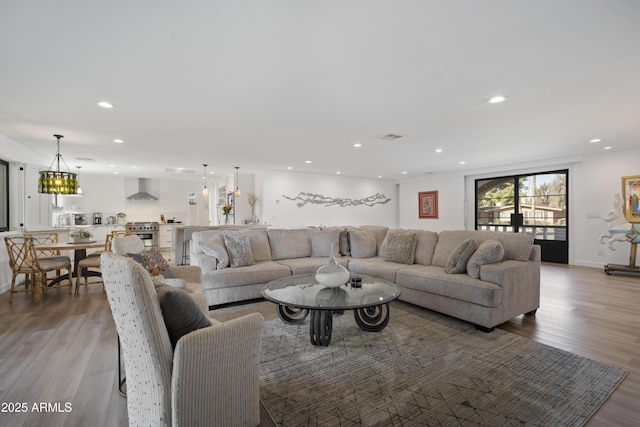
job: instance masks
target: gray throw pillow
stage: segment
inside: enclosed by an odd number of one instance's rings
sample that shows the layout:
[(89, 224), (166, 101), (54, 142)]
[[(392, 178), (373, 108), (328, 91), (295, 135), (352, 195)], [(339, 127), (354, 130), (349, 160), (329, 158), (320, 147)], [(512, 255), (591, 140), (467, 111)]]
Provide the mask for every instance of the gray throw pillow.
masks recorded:
[(166, 285), (160, 285), (155, 288), (162, 313), (171, 343), (174, 348), (181, 337), (195, 330), (211, 326), (211, 322), (202, 312), (197, 305), (193, 297), (181, 289)]
[(230, 263), (229, 256), (223, 240), (222, 240), (221, 236), (215, 236), (210, 239), (206, 241), (200, 243), (200, 247), (202, 251), (205, 255), (215, 257), (217, 261), (216, 269), (222, 269), (228, 267)]
[(225, 234), (224, 239), (230, 259), (230, 264), (232, 268), (252, 265), (255, 263), (253, 259), (249, 238), (247, 235), (238, 235), (234, 236)]
[(375, 235), (367, 231), (349, 231), (349, 244), (352, 258), (364, 258), (375, 257), (377, 249)]
[(401, 263), (410, 265), (414, 263), (417, 240), (415, 234), (392, 234), (388, 236), (386, 250), (385, 261)]
[(339, 232), (339, 254), (342, 256), (349, 256), (351, 255), (350, 251), (348, 235), (348, 231), (349, 230), (345, 229)]
[(482, 243), (469, 259), (467, 263), (467, 274), (471, 277), (476, 279), (480, 278), (480, 268), (482, 265), (494, 263), (502, 261), (504, 254), (504, 249), (502, 245), (498, 240), (490, 239)]
[(339, 256), (338, 252), (339, 246), (339, 232), (336, 230), (330, 230), (328, 231), (324, 231), (312, 232), (311, 237), (312, 257), (327, 257), (331, 256), (331, 248), (333, 244), (334, 255)]
[(464, 273), (466, 270), (468, 261), (478, 247), (476, 241), (468, 238), (457, 246), (448, 257), (447, 264), (444, 271), (448, 274), (455, 274)]

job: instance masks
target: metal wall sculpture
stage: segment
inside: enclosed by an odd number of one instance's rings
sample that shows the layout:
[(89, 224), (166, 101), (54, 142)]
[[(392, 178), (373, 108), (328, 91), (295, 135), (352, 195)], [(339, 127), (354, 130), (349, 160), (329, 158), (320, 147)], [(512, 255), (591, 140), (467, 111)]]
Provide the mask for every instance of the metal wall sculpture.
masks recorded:
[(296, 202), (297, 207), (302, 207), (308, 204), (324, 205), (325, 207), (332, 206), (348, 207), (349, 206), (366, 206), (371, 207), (378, 204), (385, 204), (392, 200), (391, 199), (380, 193), (361, 199), (355, 199), (334, 197), (330, 197), (312, 193), (300, 192), (297, 196), (291, 197), (283, 195), (284, 198)]

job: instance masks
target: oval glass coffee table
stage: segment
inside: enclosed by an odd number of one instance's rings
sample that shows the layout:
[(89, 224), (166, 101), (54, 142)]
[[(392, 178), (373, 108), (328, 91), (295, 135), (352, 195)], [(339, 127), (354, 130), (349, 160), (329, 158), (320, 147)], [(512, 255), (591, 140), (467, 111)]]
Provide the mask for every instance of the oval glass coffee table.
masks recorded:
[(261, 292), (265, 298), (277, 304), (277, 309), (279, 316), (286, 324), (302, 324), (310, 312), (310, 339), (312, 344), (318, 346), (328, 346), (331, 340), (332, 328), (332, 315), (347, 310), (353, 310), (355, 321), (362, 330), (370, 332), (378, 332), (384, 329), (389, 321), (389, 303), (397, 298), (401, 292), (400, 288), (394, 283), (378, 278), (362, 275), (356, 276), (362, 279), (361, 286), (357, 287), (350, 284), (332, 288), (319, 284), (312, 273), (308, 275), (295, 275), (270, 282)]

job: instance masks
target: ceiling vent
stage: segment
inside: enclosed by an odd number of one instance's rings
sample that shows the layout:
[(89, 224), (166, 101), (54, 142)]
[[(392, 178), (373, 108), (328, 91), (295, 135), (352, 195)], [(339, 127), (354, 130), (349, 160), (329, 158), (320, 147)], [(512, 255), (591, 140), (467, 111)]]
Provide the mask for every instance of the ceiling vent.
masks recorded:
[(382, 135), (378, 138), (385, 140), (396, 140), (401, 138), (404, 136), (392, 133), (389, 133), (387, 134)]
[(143, 201), (141, 200), (150, 201), (154, 201), (159, 199), (152, 195), (147, 192), (147, 179), (143, 178), (138, 178), (138, 191), (127, 198), (127, 200), (138, 201)]

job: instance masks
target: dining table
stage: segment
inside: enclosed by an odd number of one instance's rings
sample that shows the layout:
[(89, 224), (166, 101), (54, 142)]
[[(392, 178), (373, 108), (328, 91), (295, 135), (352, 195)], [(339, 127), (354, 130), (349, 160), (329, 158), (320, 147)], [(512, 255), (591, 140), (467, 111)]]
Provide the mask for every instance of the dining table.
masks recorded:
[[(78, 262), (87, 257), (87, 249), (104, 248), (106, 242), (92, 241), (79, 242), (69, 241), (67, 242), (62, 242), (48, 243), (35, 245), (36, 251), (55, 250), (63, 251), (68, 250), (74, 250), (74, 256), (72, 277), (78, 277), (79, 273), (78, 268)], [(68, 278), (68, 273), (55, 278), (48, 286), (53, 286)], [(97, 271), (86, 271), (85, 275), (89, 277), (100, 277), (101, 273)]]

